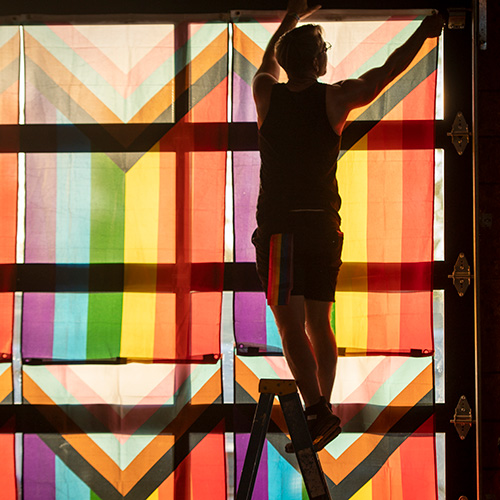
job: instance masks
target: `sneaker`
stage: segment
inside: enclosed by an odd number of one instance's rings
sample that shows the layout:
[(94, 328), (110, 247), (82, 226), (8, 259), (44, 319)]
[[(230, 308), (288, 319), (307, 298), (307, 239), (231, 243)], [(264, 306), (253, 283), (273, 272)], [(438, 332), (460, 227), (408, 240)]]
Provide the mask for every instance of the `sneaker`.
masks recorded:
[[(306, 408), (305, 415), (314, 450), (317, 452), (324, 448), (330, 442), (338, 436), (341, 432), (340, 421), (339, 417), (333, 414), (331, 410), (331, 406), (323, 397), (320, 402), (311, 407)], [(284, 450), (288, 453), (295, 453), (293, 443), (287, 443)]]

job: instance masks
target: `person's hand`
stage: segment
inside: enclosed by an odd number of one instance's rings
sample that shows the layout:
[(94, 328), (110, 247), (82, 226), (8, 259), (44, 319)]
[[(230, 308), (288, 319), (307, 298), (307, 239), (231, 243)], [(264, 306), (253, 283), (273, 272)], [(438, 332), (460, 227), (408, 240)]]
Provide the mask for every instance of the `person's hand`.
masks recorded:
[(440, 36), (445, 23), (442, 15), (438, 13), (426, 17), (422, 22), (421, 27), (425, 34), (427, 38), (434, 38)]
[(321, 5), (317, 5), (313, 7), (308, 6), (307, 0), (288, 0), (287, 13), (294, 14), (298, 15), (301, 19), (301, 20), (306, 18), (321, 8)]

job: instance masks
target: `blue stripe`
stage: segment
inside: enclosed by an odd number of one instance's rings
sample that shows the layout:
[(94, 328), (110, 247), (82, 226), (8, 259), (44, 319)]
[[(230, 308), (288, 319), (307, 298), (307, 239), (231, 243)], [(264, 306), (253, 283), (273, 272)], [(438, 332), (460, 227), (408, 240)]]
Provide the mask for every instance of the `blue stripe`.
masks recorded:
[(268, 458), (268, 475), (270, 479), (268, 485), (269, 499), (303, 500), (302, 487), (303, 483), (301, 474), (286, 460), (276, 450), (273, 445), (267, 442)]
[(55, 299), (54, 328), (53, 359), (81, 360), (86, 359), (87, 328), (88, 310), (88, 294), (84, 293), (57, 293)]
[[(89, 263), (91, 187), (91, 153), (74, 153), (72, 154), (57, 154), (57, 197), (56, 220), (56, 263)], [(103, 197), (107, 193), (102, 193)]]
[(56, 490), (55, 500), (89, 500), (91, 495), (89, 487), (71, 470), (67, 467), (61, 459), (56, 456), (55, 462)]

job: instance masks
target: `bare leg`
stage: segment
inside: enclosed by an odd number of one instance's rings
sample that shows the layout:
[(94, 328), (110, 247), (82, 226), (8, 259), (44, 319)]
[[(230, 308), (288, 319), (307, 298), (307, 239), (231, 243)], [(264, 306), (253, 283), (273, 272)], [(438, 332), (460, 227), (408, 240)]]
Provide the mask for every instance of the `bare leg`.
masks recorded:
[(305, 326), (304, 296), (292, 296), (288, 305), (271, 306), (282, 341), (284, 353), (291, 371), (307, 406), (315, 405), (320, 399), (321, 393), (318, 378), (318, 367), (311, 343), (306, 333)]
[(306, 330), (311, 342), (317, 363), (318, 369), (318, 378), (322, 396), (330, 403), (335, 377), (338, 357), (335, 337), (330, 322), (332, 303), (328, 302), (306, 299), (305, 302)]

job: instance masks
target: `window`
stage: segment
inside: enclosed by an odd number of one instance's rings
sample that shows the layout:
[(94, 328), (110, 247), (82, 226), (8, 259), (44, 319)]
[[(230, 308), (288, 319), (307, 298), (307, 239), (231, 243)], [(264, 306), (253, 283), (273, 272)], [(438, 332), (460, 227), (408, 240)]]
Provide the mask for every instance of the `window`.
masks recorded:
[[(289, 377), (274, 323), (252, 273), (253, 250), (250, 243), (258, 185), (255, 115), (249, 84), (276, 23), (239, 18), (232, 22), (204, 21), (149, 25), (48, 25), (0, 28), (3, 91), (0, 95), (8, 110), (0, 119), (17, 146), (0, 155), (2, 200), (2, 266), (11, 276), (0, 296), (2, 353), (6, 362), (0, 365), (4, 404), (22, 403), (33, 416), (16, 441), (8, 429), (2, 436), (10, 498), (15, 498), (15, 466), (25, 499), (55, 498), (55, 492), (74, 498), (173, 498), (174, 493), (183, 497), (223, 499), (234, 493), (246, 448), (258, 377)], [(338, 175), (343, 200), (344, 262), (333, 320), (341, 352), (334, 402), (344, 423), (344, 433), (320, 454), (333, 494), (345, 497), (390, 491), (405, 499), (417, 481), (430, 489), (421, 496), (434, 499), (436, 478), (433, 426), (433, 352), (431, 266), (433, 258), (434, 183), (434, 149), (433, 128), (437, 47), (429, 41), (409, 69), (369, 107), (354, 112), (344, 135)], [(324, 22), (325, 36), (335, 47), (325, 82), (352, 77), (381, 62), (417, 28), (418, 19), (408, 17), (346, 22)], [(288, 439), (278, 415), (263, 457), (265, 465), (256, 485), (263, 498), (279, 498), (275, 489), (279, 483), (283, 498), (302, 498), (302, 483), (294, 459), (279, 452)]]

